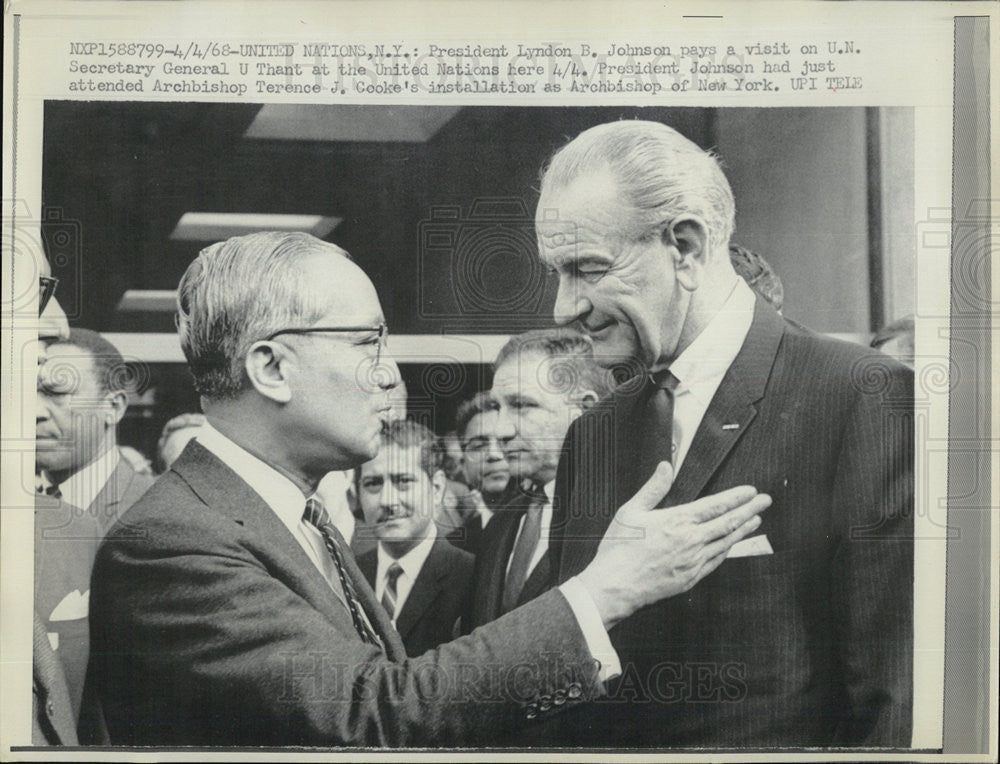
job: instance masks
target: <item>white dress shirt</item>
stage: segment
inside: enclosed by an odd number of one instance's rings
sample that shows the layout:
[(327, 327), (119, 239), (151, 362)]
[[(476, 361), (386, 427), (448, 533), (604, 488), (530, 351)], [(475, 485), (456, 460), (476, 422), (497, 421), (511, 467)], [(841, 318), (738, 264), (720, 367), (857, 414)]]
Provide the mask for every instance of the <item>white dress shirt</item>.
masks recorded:
[(696, 432), (722, 380), (741, 349), (751, 326), (755, 304), (754, 293), (742, 278), (737, 277), (735, 286), (723, 306), (704, 329), (670, 365), (669, 369), (679, 382), (674, 394), (673, 415), (673, 463), (675, 474), (679, 471)]
[(428, 557), (436, 539), (436, 529), (434, 524), (430, 523), (428, 529), (428, 535), (424, 538), (412, 549), (397, 559), (391, 556), (380, 542), (377, 548), (377, 563), (375, 593), (380, 603), (387, 584), (387, 573), (389, 568), (394, 562), (398, 562), (403, 571), (397, 579), (396, 586), (395, 608), (392, 621), (394, 625), (419, 574)]
[[(113, 447), (106, 450), (103, 454), (58, 485), (61, 496), (61, 500), (72, 506), (86, 511), (97, 497), (117, 468), (121, 457), (117, 447)], [(53, 484), (48, 475), (43, 472), (42, 479), (49, 485)]]
[(320, 531), (303, 519), (306, 498), (298, 487), (288, 478), (232, 441), (206, 422), (197, 436), (198, 442), (221, 460), (251, 487), (276, 514), (330, 585), (332, 590), (340, 597), (339, 575)]
[[(306, 498), (294, 483), (272, 467), (254, 456), (206, 423), (196, 439), (246, 482), (276, 514), (339, 596), (338, 590), (332, 583), (338, 575), (320, 533), (303, 519)], [(620, 663), (592, 597), (577, 577), (573, 577), (558, 587), (574, 614), (592, 656), (600, 662), (599, 679), (607, 680), (621, 673)]]

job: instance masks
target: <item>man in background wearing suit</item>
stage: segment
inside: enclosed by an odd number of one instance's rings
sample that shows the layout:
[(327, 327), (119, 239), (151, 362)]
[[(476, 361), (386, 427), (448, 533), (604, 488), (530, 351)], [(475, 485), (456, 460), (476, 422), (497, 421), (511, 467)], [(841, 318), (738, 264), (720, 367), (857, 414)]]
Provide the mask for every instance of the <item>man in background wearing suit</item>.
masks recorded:
[[(40, 493), (35, 496), (34, 519), (34, 599), (33, 628), (32, 745), (75, 745), (79, 743), (77, 729), (89, 647), (87, 612), (91, 571), (100, 533), (96, 523), (90, 516), (56, 498)], [(49, 263), (43, 254), (39, 259), (38, 369), (40, 377), (51, 343), (69, 338), (68, 320), (54, 294), (58, 281), (52, 277)]]
[(775, 498), (758, 535), (734, 547), (720, 569), (688, 594), (642, 609), (610, 632), (624, 667), (608, 698), (568, 719), (562, 740), (571, 744), (733, 746), (909, 746), (912, 721), (913, 449), (913, 375), (909, 370), (862, 347), (826, 338), (784, 319), (735, 274), (727, 250), (734, 219), (733, 193), (715, 158), (663, 124), (625, 120), (588, 129), (556, 154), (544, 174), (536, 219), (541, 260), (557, 272), (556, 323), (577, 325), (592, 338), (599, 362), (633, 368), (635, 375), (606, 402), (582, 415), (570, 429), (560, 472), (567, 488), (558, 498), (551, 551), (560, 582), (587, 566), (611, 520), (606, 510), (643, 483), (660, 460), (671, 460), (677, 477), (661, 505), (667, 515), (685, 502), (745, 482)]
[(109, 533), (97, 556), (91, 602), (94, 674), (112, 743), (135, 745), (473, 745), (592, 699), (619, 669), (606, 630), (641, 607), (687, 590), (721, 562), (730, 547), (755, 528), (769, 500), (747, 485), (687, 506), (670, 517), (648, 510), (668, 488), (672, 474), (667, 464), (617, 514), (617, 525), (583, 573), (477, 632), (415, 658), (407, 658), (403, 645), (322, 504), (312, 494), (328, 471), (355, 468), (377, 455), (399, 371), (386, 350), (386, 324), (374, 286), (341, 249), (302, 233), (257, 233), (209, 246), (191, 263), (178, 288), (179, 334), (207, 420), (204, 431), (127, 515), (129, 534)]
[(516, 485), (497, 436), (499, 405), (487, 392), (481, 392), (461, 404), (456, 413), (456, 436), (460, 444), (464, 474), (468, 482), (473, 510), (462, 526), (449, 533), (447, 537), (452, 544), (473, 554), (478, 554), (483, 532), (497, 508), (511, 499)]
[(441, 453), (433, 433), (416, 421), (401, 419), (393, 421), (383, 433), (378, 455), (360, 468), (359, 493), (362, 510), (378, 538), (378, 548), (358, 557), (358, 565), (403, 641), (408, 655), (417, 656), (453, 639), (456, 623), (467, 605), (474, 558), (438, 536), (433, 519), (436, 507), (443, 499), (447, 479), (440, 466)]
[(503, 507), (498, 507), (483, 535), (477, 557), (468, 630), (491, 621), (552, 587), (548, 550), (556, 472), (566, 432), (572, 421), (610, 391), (612, 377), (594, 362), (591, 340), (571, 329), (534, 330), (511, 338), (500, 351), (495, 362), (491, 398), (497, 402), (496, 434), (519, 488)]
[(154, 482), (153, 476), (137, 473), (126, 459), (122, 458), (117, 445), (117, 427), (128, 407), (128, 371), (118, 350), (96, 332), (73, 327), (67, 340), (49, 345), (39, 384), (36, 418), (36, 467), (47, 495), (60, 497), (69, 504), (83, 508), (96, 520), (102, 536)]

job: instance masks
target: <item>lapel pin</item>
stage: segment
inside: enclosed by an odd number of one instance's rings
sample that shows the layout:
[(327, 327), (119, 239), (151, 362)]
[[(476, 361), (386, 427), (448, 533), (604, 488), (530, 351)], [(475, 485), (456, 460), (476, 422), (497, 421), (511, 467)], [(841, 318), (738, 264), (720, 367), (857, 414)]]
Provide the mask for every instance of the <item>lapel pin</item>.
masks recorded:
[(735, 430), (739, 429), (739, 423), (728, 423), (722, 425), (722, 430), (726, 431), (731, 430)]

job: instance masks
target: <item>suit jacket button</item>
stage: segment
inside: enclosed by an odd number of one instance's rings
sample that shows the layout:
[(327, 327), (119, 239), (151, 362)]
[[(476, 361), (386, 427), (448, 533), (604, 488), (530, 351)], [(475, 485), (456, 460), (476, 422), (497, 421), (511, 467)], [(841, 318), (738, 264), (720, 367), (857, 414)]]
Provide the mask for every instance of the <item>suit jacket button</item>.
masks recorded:
[(539, 702), (538, 707), (541, 712), (545, 712), (549, 711), (552, 707), (552, 699), (550, 695), (545, 695), (541, 697)]
[(563, 705), (566, 701), (566, 692), (560, 689), (555, 691), (553, 695), (553, 704), (557, 706)]
[(573, 682), (575, 683), (570, 684), (567, 690), (567, 697), (574, 700), (580, 698), (582, 694), (582, 688), (579, 683)]
[(531, 703), (526, 706), (525, 711), (525, 715), (526, 719), (530, 720), (536, 718), (538, 713), (537, 705), (535, 703)]

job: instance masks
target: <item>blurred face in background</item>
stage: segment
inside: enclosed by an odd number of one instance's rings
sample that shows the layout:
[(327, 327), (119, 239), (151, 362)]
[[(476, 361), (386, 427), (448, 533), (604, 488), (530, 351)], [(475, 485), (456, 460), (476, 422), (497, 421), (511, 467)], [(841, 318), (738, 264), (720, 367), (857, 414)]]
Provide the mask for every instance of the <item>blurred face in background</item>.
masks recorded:
[(499, 411), (485, 411), (473, 416), (467, 424), (462, 444), (465, 472), (470, 488), (476, 489), (485, 495), (498, 495), (506, 489), (511, 477), (511, 470), (498, 439)]
[(398, 558), (413, 548), (433, 531), (433, 520), (435, 509), (443, 499), (446, 482), (445, 474), (439, 470), (429, 476), (420, 463), (421, 450), (419, 446), (403, 447), (393, 443), (383, 443), (378, 455), (360, 468), (360, 501), (366, 522), (373, 525), (377, 539), (391, 555)]

